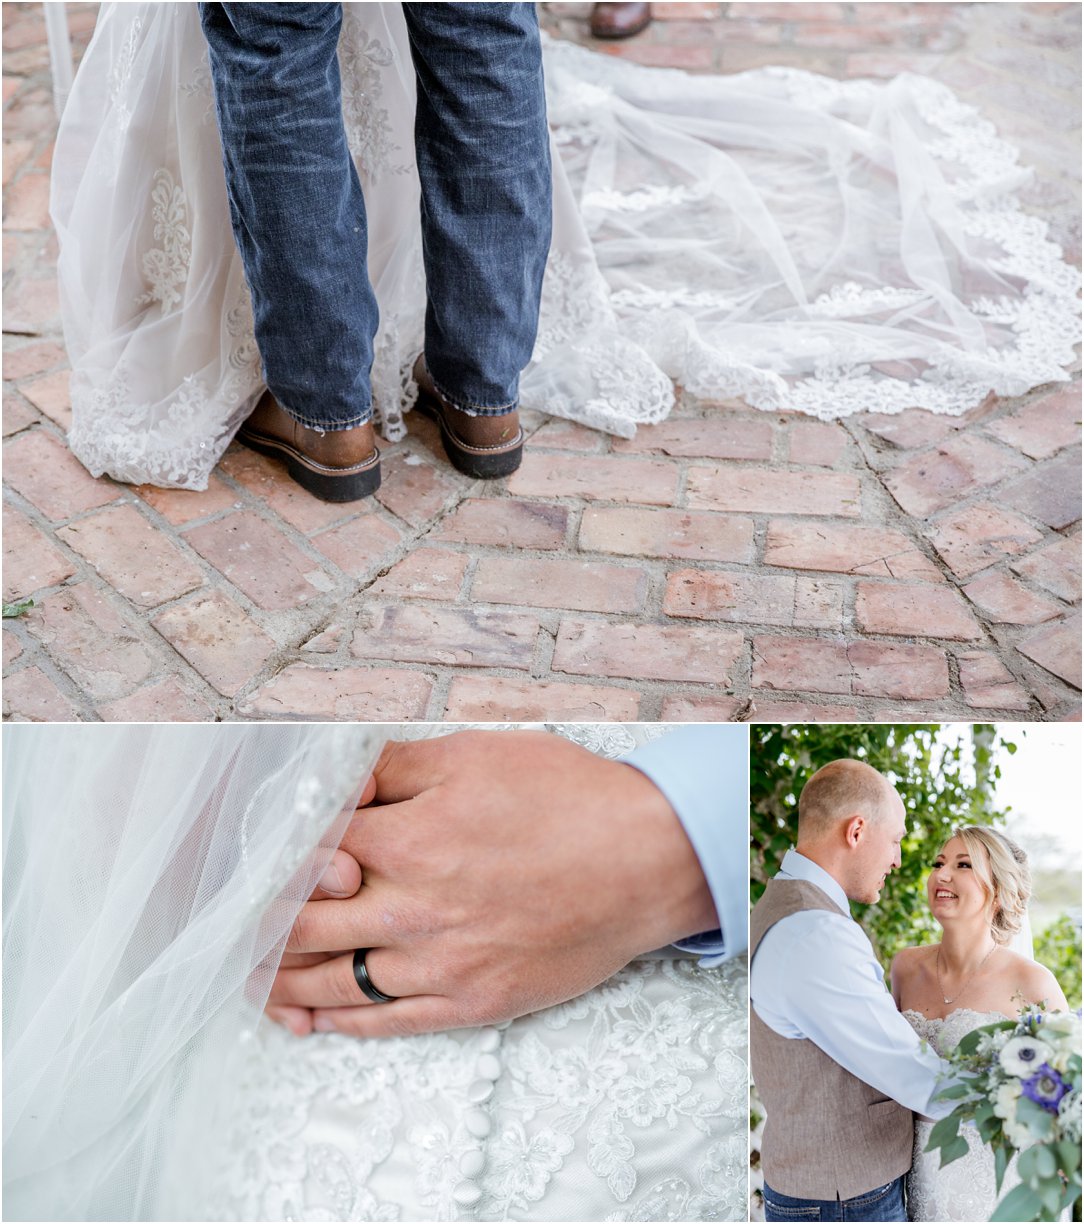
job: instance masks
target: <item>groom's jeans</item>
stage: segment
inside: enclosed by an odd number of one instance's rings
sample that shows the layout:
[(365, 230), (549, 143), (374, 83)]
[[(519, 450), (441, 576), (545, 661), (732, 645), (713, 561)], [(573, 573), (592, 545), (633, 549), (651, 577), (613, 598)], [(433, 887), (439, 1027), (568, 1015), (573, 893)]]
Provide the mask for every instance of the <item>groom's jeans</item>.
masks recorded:
[[(367, 229), (364, 199), (343, 128), (337, 49), (342, 16), (340, 4), (282, 3), (200, 3), (201, 19), (209, 49), (232, 225), (252, 296), (257, 340), (269, 388), (282, 406), (307, 427), (336, 430), (363, 424), (371, 415), (370, 373), (379, 311), (366, 271)], [(445, 398), (472, 415), (498, 415), (516, 408), (519, 376), (533, 350), (551, 227), (551, 171), (538, 25), (533, 3), (422, 3), (403, 5), (417, 81), (415, 148), (421, 188), (421, 227), (427, 286), (425, 352), (430, 375)]]
[(806, 1200), (780, 1194), (764, 1184), (765, 1221), (903, 1221), (907, 1219), (904, 1200), (904, 1176), (890, 1183), (848, 1200)]

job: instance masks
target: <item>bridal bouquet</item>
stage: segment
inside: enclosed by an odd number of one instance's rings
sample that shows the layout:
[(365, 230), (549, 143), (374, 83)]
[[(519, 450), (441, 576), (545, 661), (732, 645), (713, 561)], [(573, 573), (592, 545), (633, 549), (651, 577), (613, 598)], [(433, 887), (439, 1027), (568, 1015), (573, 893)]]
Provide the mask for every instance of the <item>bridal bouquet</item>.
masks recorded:
[(1081, 1196), (1081, 1017), (1075, 1012), (1047, 1014), (1040, 1010), (1023, 1010), (1016, 1021), (1008, 1020), (974, 1029), (963, 1038), (947, 1058), (958, 1080), (939, 1094), (944, 1099), (959, 1100), (952, 1113), (934, 1125), (926, 1150), (941, 1149), (941, 1167), (966, 1154), (969, 1146), (959, 1132), (962, 1123), (974, 1123), (981, 1138), (993, 1149), (998, 1193), (1011, 1157), (1017, 1153), (1016, 1171), (1021, 1180), (997, 1207), (992, 1221), (1054, 1220)]

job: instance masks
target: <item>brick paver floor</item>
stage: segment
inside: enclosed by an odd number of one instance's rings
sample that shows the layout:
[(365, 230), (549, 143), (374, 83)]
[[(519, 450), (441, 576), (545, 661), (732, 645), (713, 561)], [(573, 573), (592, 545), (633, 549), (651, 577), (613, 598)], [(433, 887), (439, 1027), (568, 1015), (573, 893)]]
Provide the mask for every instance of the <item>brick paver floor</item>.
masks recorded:
[[(27, 614), (3, 622), (4, 715), (20, 719), (358, 718), (363, 719), (779, 719), (1074, 718), (1080, 695), (1080, 380), (945, 420), (918, 411), (835, 424), (683, 399), (673, 418), (627, 442), (536, 416), (523, 469), (505, 482), (470, 482), (447, 467), (430, 424), (411, 418), (409, 439), (385, 450), (385, 483), (378, 500), (360, 508), (325, 505), (298, 489), (276, 464), (233, 446), (204, 494), (136, 488), (90, 478), (64, 447), (69, 405), (53, 275), (56, 249), (46, 212), (54, 120), (40, 4), (4, 4), (4, 599), (34, 599)], [(727, 72), (778, 62), (842, 76), (930, 72), (979, 106), (1039, 172), (1026, 198), (1075, 261), (1080, 256), (1078, 4), (656, 4), (658, 20), (640, 39), (605, 49), (645, 63)], [(587, 5), (546, 5), (542, 21), (552, 33), (587, 43)], [(94, 5), (69, 5), (77, 48), (93, 29)]]

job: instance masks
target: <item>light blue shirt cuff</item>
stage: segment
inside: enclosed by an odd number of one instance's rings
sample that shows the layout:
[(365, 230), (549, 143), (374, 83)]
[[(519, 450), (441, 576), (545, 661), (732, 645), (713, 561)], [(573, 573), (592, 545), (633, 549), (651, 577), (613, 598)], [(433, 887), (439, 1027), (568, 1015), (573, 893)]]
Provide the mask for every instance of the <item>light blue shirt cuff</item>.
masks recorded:
[(748, 855), (747, 846), (749, 750), (747, 726), (742, 723), (681, 726), (635, 750), (623, 759), (654, 781), (673, 807), (694, 849), (712, 895), (720, 925), (718, 930), (705, 932), (674, 944), (680, 949), (701, 954), (700, 965), (711, 968), (745, 951), (748, 945)]

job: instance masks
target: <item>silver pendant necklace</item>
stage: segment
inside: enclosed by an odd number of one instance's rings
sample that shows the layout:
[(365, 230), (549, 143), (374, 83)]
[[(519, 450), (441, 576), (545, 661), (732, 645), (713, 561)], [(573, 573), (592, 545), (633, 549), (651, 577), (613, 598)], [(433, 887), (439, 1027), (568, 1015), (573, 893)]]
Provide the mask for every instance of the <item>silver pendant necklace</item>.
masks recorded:
[(940, 958), (941, 946), (938, 944), (935, 966), (935, 970), (939, 989), (945, 1004), (952, 1004), (962, 995), (973, 978), (983, 967), (998, 945), (993, 944), (976, 968), (970, 973), (963, 984), (958, 990), (956, 995), (950, 998), (945, 993), (940, 970)]

